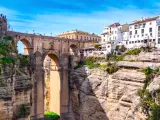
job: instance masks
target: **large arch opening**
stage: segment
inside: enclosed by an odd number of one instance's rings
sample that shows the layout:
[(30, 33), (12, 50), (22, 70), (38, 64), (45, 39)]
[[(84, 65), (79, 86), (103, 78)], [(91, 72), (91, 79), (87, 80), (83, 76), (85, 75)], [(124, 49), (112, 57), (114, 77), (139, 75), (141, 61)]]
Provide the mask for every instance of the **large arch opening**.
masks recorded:
[(76, 45), (74, 44), (73, 43), (70, 47), (69, 52), (70, 55), (75, 55), (73, 56), (78, 55), (78, 49)]
[(31, 46), (28, 40), (24, 39), (22, 39), (18, 41), (17, 44), (18, 53), (24, 55), (29, 55), (32, 51)]
[(59, 65), (59, 61), (58, 57), (54, 54), (49, 54), (45, 57), (43, 65), (44, 66), (45, 74), (44, 78), (45, 82), (45, 86), (44, 93), (45, 96), (44, 101), (45, 105), (44, 106), (44, 111), (47, 112), (54, 112), (58, 114), (59, 116), (60, 114), (60, 78)]

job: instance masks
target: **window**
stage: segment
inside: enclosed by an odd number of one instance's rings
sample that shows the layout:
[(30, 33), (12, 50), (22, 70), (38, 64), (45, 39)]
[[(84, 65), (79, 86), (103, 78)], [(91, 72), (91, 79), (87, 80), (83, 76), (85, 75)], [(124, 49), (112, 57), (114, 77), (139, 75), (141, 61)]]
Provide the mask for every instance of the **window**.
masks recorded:
[(143, 43), (143, 40), (141, 40), (141, 43)]
[(135, 34), (134, 37), (135, 39)]
[(153, 42), (155, 42), (155, 39), (153, 39)]
[(134, 41), (131, 42), (134, 43)]
[(142, 24), (139, 24), (139, 28), (143, 27), (142, 26)]
[(105, 42), (105, 39), (102, 40)]
[(152, 33), (150, 33), (151, 38), (152, 37)]
[(84, 40), (86, 40), (86, 37), (84, 37)]
[(116, 30), (115, 33), (116, 35)]
[(149, 42), (153, 41), (151, 40), (150, 38)]
[(135, 30), (135, 34), (137, 34), (137, 30)]
[(149, 32), (152, 32), (152, 28), (149, 28)]
[(88, 41), (88, 36), (87, 39)]
[(139, 37), (139, 35), (136, 36)]
[(110, 47), (109, 45), (108, 48)]
[(137, 41), (134, 42), (137, 43)]
[(140, 43), (140, 40), (138, 40), (138, 43)]
[(129, 28), (132, 29), (132, 27)]
[(128, 44), (127, 40), (126, 43), (127, 44)]
[(130, 35), (132, 35), (132, 31), (130, 31)]
[(160, 38), (158, 38), (158, 44), (160, 44)]
[(131, 41), (128, 43), (131, 44)]
[(152, 22), (150, 22), (150, 25), (152, 25)]
[(77, 38), (78, 40), (78, 36), (77, 34)]
[(138, 26), (138, 25), (133, 26), (135, 27), (136, 30)]
[(144, 22), (143, 24), (143, 28), (144, 28), (146, 24)]
[(158, 26), (158, 31), (160, 31), (160, 26)]
[(145, 34), (142, 34), (142, 38), (144, 35)]
[(143, 34), (144, 33), (144, 29), (141, 29), (141, 33)]
[(130, 38), (132, 37), (131, 35)]

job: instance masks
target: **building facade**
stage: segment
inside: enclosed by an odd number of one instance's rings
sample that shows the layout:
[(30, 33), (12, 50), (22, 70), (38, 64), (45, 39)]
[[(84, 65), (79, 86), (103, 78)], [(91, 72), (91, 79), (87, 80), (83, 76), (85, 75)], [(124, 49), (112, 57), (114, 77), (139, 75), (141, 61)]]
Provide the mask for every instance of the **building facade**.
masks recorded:
[(121, 23), (115, 23), (113, 24), (112, 24), (108, 26), (103, 29), (103, 33), (101, 35), (101, 43), (106, 43), (108, 41), (115, 41), (117, 38), (117, 34), (118, 30), (122, 28), (123, 27), (119, 24)]
[(98, 44), (101, 40), (101, 37), (93, 33), (91, 35), (90, 33), (78, 30), (74, 30), (70, 31), (64, 32), (58, 35), (57, 36), (57, 37), (62, 38), (64, 38), (76, 40), (87, 42), (89, 43), (85, 45), (88, 45), (83, 47), (87, 48), (94, 47), (94, 45)]
[(109, 25), (110, 26), (104, 28), (103, 31), (103, 33), (101, 35), (101, 44), (103, 53), (106, 54), (111, 53), (114, 48), (115, 50), (115, 46), (118, 45), (123, 45), (126, 43), (123, 41), (127, 41), (128, 39), (129, 30), (129, 26), (128, 24), (120, 25), (120, 23), (116, 23)]
[(152, 46), (152, 47), (156, 46), (157, 42), (156, 43), (157, 31), (157, 24), (156, 19), (157, 21), (158, 17), (154, 17), (152, 18), (142, 18), (141, 20), (137, 20), (133, 22), (129, 25), (129, 40), (125, 42), (127, 43), (124, 45), (128, 48), (138, 48), (142, 46)]
[(101, 37), (93, 33), (91, 35), (90, 33), (78, 30), (74, 30), (70, 31), (64, 32), (58, 35), (57, 36), (57, 37), (71, 39), (77, 40), (88, 41), (93, 41), (97, 42), (101, 40)]
[[(147, 18), (143, 18), (139, 20), (136, 20), (129, 24), (120, 25), (119, 23), (115, 23), (106, 27), (103, 29), (103, 33), (101, 35), (101, 45), (106, 54), (114, 49), (116, 45), (123, 45), (127, 48), (130, 49), (139, 48), (143, 46), (145, 47), (146, 46), (160, 48), (160, 16), (155, 16), (157, 17)], [(112, 46), (110, 49), (109, 46)], [(109, 45), (110, 44), (112, 45)]]

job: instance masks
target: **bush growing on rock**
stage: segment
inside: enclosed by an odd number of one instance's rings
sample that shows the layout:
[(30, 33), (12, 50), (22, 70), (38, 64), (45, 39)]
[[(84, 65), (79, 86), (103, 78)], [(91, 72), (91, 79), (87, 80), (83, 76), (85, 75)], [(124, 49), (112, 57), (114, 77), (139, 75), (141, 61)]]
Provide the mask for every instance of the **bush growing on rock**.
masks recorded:
[(45, 120), (59, 120), (60, 116), (57, 114), (53, 112), (45, 112), (44, 116)]
[(129, 50), (124, 54), (127, 55), (138, 55), (141, 51), (141, 49), (140, 48), (136, 48), (136, 49)]
[(153, 79), (158, 72), (159, 74), (159, 68), (158, 68), (154, 70), (149, 67), (142, 69), (141, 72), (144, 72), (146, 76), (146, 78), (143, 88), (138, 91), (138, 93), (141, 99), (141, 106), (143, 111), (148, 117), (148, 119), (146, 120), (160, 120), (159, 117), (160, 119), (160, 104), (159, 106), (160, 102), (160, 88), (159, 90), (155, 90), (151, 92), (148, 92), (150, 91), (146, 88), (148, 87), (150, 83)]

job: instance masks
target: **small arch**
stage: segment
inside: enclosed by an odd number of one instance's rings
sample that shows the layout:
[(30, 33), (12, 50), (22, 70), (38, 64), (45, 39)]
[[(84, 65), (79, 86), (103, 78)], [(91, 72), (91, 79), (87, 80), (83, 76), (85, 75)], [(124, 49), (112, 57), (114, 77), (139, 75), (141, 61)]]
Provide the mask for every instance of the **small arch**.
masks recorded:
[(27, 39), (20, 39), (22, 40), (18, 40), (16, 44), (17, 44), (17, 48), (19, 53), (26, 55), (27, 55), (31, 54), (33, 49), (32, 48), (32, 47), (30, 43)]
[(78, 55), (78, 48), (75, 44), (71, 44), (73, 45), (70, 45), (69, 54), (72, 55)]

